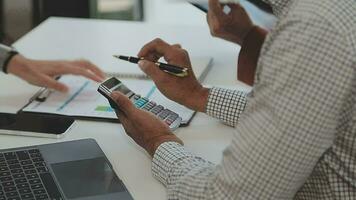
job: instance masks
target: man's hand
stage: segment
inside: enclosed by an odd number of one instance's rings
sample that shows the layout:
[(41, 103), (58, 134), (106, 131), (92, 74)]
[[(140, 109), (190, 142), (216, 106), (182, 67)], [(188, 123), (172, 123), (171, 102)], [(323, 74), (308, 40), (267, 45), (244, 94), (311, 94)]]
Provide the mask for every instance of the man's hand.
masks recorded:
[(154, 154), (159, 145), (165, 142), (171, 141), (176, 142), (183, 144), (181, 140), (172, 134), (168, 126), (162, 121), (152, 114), (148, 112), (143, 110), (137, 109), (127, 97), (118, 92), (113, 92), (111, 97), (119, 106), (121, 110), (117, 110), (117, 115), (125, 130), (128, 135), (139, 145), (143, 148), (153, 157)]
[[(209, 90), (203, 87), (196, 78), (192, 69), (188, 53), (178, 45), (170, 45), (160, 39), (156, 39), (145, 45), (138, 54), (138, 57), (146, 59), (139, 62), (140, 68), (149, 76), (150, 76), (155, 83), (157, 87), (164, 95), (170, 99), (197, 111), (204, 112), (206, 106)], [(166, 73), (158, 68), (154, 63), (160, 59), (162, 57), (170, 64), (186, 67), (189, 69), (187, 77), (179, 77)]]
[[(244, 39), (250, 31), (254, 26), (250, 18), (245, 10), (241, 5), (237, 4), (231, 4), (221, 5), (218, 0), (209, 0), (209, 10), (207, 15), (207, 19), (210, 29), (212, 35), (240, 45), (242, 45)], [(227, 15), (224, 11), (224, 6), (228, 6), (231, 10)]]
[(68, 87), (65, 85), (55, 80), (55, 77), (62, 75), (69, 74), (80, 75), (98, 82), (102, 81), (105, 77), (104, 73), (96, 66), (89, 62), (84, 60), (72, 61), (45, 61), (31, 60), (24, 57), (20, 55), (15, 55), (10, 61), (8, 65), (8, 72), (17, 76), (25, 80), (31, 84), (35, 85), (49, 88), (64, 92), (68, 91)]

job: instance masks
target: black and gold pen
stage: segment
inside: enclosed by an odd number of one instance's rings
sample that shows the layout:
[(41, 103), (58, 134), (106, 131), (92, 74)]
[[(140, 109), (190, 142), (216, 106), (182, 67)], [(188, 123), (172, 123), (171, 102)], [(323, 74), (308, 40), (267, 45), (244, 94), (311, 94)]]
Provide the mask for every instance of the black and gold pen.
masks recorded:
[[(188, 68), (184, 67), (176, 66), (174, 65), (157, 62), (155, 62), (155, 65), (159, 67), (159, 69), (160, 69), (165, 72), (179, 77), (186, 77), (188, 74)], [(114, 57), (119, 59), (127, 61), (132, 63), (136, 63), (137, 64), (140, 60), (144, 60), (144, 58), (140, 58), (127, 56), (118, 55), (114, 55)]]

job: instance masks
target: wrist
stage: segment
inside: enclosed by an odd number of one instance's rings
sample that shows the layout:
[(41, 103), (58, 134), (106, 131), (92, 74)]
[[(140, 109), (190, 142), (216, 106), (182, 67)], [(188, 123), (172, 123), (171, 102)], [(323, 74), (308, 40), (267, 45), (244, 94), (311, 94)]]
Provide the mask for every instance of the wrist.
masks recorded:
[(189, 108), (196, 111), (201, 112), (205, 112), (210, 89), (200, 86), (198, 89), (194, 90), (193, 91), (186, 99), (183, 105), (185, 105)]
[(12, 63), (16, 56), (17, 58), (18, 56), (19, 55), (17, 51), (13, 50), (12, 50), (8, 52), (7, 57), (4, 62), (3, 65), (3, 72), (7, 74), (8, 72), (9, 74), (9, 69), (12, 64)]
[(16, 75), (20, 74), (21, 70), (25, 68), (27, 61), (28, 60), (24, 57), (18, 54), (16, 55), (14, 55), (11, 60), (10, 59), (7, 65), (7, 73)]
[(253, 23), (246, 31), (240, 39), (239, 44), (241, 46), (243, 45), (246, 39), (252, 32), (254, 32), (255, 29), (259, 27), (257, 25), (253, 25)]
[[(256, 26), (257, 28), (257, 26), (251, 23), (252, 24), (244, 25), (246, 26), (241, 26), (239, 29), (235, 30), (229, 30), (230, 34), (225, 37), (224, 39), (228, 40), (228, 41), (232, 42), (241, 46), (243, 45), (244, 41), (249, 34), (253, 31)], [(230, 27), (236, 27), (235, 25), (233, 26), (233, 25)]]
[(254, 26), (251, 31), (247, 34), (243, 43), (239, 54), (238, 63), (238, 79), (246, 84), (250, 85), (252, 86), (254, 82), (255, 72), (260, 54), (261, 49), (266, 37), (268, 33), (266, 30), (257, 26)]

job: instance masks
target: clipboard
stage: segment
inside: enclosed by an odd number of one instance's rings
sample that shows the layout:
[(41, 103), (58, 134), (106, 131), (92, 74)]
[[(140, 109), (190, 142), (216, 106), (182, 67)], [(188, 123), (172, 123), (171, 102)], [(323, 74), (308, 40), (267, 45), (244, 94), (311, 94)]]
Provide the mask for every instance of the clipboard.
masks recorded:
[[(66, 94), (61, 93), (44, 88), (42, 88), (31, 97), (29, 101), (19, 112), (25, 112), (51, 116), (53, 115), (60, 116), (68, 116), (80, 120), (98, 121), (115, 123), (119, 123), (115, 112), (111, 107), (108, 101), (101, 95), (97, 91), (99, 84), (81, 77), (69, 75), (59, 78), (58, 80), (63, 83), (70, 86), (70, 91)], [(196, 112), (191, 110), (168, 99), (161, 94), (152, 81), (148, 80), (124, 79), (120, 79), (131, 89), (139, 94), (155, 101), (159, 104), (178, 113), (183, 119), (181, 126), (182, 127), (188, 126), (194, 116), (195, 116)]]

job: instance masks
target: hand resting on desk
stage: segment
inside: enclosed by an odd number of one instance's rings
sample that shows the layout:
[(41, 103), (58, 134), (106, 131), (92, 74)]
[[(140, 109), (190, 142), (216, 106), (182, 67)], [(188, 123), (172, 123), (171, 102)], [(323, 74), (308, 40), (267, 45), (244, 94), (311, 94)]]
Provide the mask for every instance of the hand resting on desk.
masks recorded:
[(69, 74), (80, 75), (98, 82), (102, 81), (105, 77), (104, 73), (96, 66), (89, 62), (84, 60), (70, 61), (46, 61), (34, 60), (28, 59), (20, 55), (15, 55), (10, 61), (8, 65), (8, 72), (17, 76), (23, 79), (29, 83), (34, 85), (51, 88), (62, 92), (66, 92), (69, 88), (67, 86), (55, 80), (55, 77), (62, 75)]

